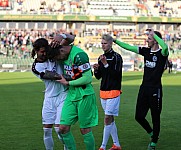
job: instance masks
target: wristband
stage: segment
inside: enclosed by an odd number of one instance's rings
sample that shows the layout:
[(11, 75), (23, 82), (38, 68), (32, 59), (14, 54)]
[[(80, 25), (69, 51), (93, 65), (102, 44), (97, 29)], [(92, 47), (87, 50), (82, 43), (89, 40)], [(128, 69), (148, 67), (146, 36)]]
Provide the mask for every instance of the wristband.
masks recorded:
[(66, 39), (67, 38), (66, 34), (59, 34), (64, 38), (62, 39)]
[(103, 66), (105, 67), (106, 68), (110, 65), (107, 64)]

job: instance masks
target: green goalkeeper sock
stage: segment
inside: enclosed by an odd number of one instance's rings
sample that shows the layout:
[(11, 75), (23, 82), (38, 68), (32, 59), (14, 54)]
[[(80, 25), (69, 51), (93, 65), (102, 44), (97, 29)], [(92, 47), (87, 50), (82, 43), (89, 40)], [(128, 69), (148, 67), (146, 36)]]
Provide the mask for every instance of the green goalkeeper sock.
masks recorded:
[(151, 133), (147, 133), (150, 135), (151, 138), (153, 135), (153, 131)]
[(151, 141), (150, 146), (151, 146), (155, 147), (156, 145), (156, 143), (152, 142)]
[(92, 131), (88, 133), (83, 135), (85, 146), (86, 144), (86, 150), (95, 150), (95, 142), (94, 137), (92, 133)]
[(63, 141), (68, 149), (71, 150), (76, 150), (76, 146), (75, 143), (74, 138), (71, 132), (69, 132), (65, 134), (61, 134), (62, 138), (63, 136)]

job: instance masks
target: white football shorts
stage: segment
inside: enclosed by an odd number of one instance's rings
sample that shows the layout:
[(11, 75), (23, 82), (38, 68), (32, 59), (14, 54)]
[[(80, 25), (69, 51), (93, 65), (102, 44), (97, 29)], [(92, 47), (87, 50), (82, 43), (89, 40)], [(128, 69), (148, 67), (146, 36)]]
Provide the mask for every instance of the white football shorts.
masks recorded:
[(101, 100), (101, 104), (103, 109), (105, 113), (105, 115), (109, 115), (118, 116), (119, 112), (120, 100), (120, 96), (110, 99), (105, 99), (107, 100), (103, 99), (99, 99)]
[(62, 109), (64, 103), (65, 97), (66, 99), (67, 92), (62, 92), (57, 96), (49, 98), (51, 97), (44, 98), (44, 99), (42, 111), (42, 124), (60, 124), (60, 120)]

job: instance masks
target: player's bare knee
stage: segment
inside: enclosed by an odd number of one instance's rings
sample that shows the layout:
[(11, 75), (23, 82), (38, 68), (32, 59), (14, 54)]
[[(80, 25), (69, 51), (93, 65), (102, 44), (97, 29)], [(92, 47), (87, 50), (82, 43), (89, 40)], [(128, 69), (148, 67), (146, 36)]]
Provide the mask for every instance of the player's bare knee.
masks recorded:
[(82, 135), (89, 133), (91, 130), (91, 128), (82, 128), (80, 129), (81, 133), (82, 134), (84, 134)]
[(53, 126), (53, 124), (44, 124), (43, 127), (46, 128), (52, 128)]
[(59, 132), (62, 134), (64, 134), (70, 131), (70, 126), (62, 125), (60, 125), (59, 128)]

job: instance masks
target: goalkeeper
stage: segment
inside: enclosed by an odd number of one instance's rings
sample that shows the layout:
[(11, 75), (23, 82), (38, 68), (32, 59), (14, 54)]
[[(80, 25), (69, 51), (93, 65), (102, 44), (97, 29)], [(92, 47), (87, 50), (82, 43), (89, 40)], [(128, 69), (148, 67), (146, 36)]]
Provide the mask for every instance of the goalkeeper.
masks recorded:
[[(158, 141), (160, 130), (160, 116), (162, 108), (162, 87), (161, 78), (164, 71), (164, 67), (169, 54), (168, 51), (168, 47), (166, 43), (162, 40), (162, 36), (161, 35), (158, 31), (154, 31), (151, 29), (149, 29), (148, 37), (147, 39), (148, 47), (144, 47), (132, 46), (126, 43), (116, 40), (114, 40), (115, 43), (121, 47), (127, 50), (134, 52), (143, 56), (144, 58), (144, 71), (142, 83), (140, 87), (137, 99), (136, 111), (135, 118), (138, 123), (142, 126), (151, 137), (151, 141), (148, 146), (148, 150), (154, 150), (156, 149), (156, 145)], [(152, 128), (149, 123), (145, 118), (149, 110), (150, 108), (151, 114), (153, 127)]]
[(92, 75), (91, 68), (87, 54), (81, 49), (75, 46), (61, 46), (52, 49), (48, 55), (52, 59), (59, 60), (63, 61), (64, 65), (64, 73), (70, 76), (74, 80), (68, 81), (61, 75), (62, 79), (58, 81), (64, 85), (69, 87), (68, 93), (64, 105), (62, 109), (62, 114), (60, 123), (60, 127), (61, 135), (65, 144), (69, 150), (76, 150), (76, 146), (73, 135), (70, 130), (71, 126), (78, 121), (80, 126), (80, 130), (83, 137), (86, 148), (86, 150), (95, 150), (95, 143), (93, 134), (91, 128), (94, 126), (98, 125), (98, 111), (96, 103), (96, 98), (94, 90), (91, 83), (92, 81)]

